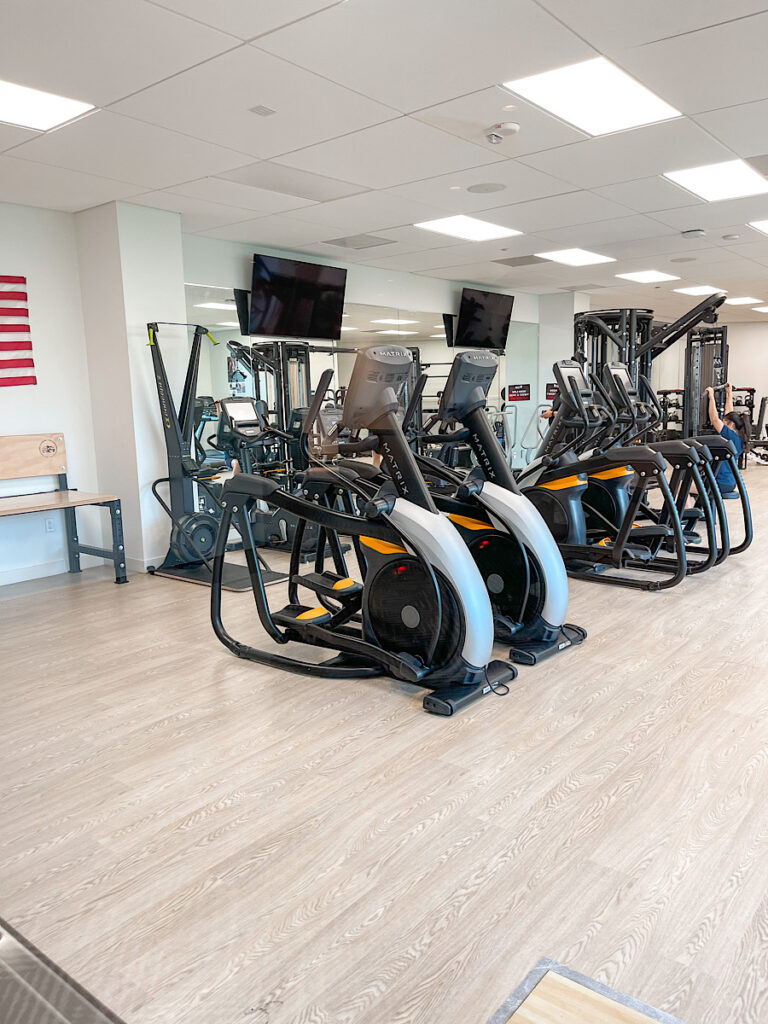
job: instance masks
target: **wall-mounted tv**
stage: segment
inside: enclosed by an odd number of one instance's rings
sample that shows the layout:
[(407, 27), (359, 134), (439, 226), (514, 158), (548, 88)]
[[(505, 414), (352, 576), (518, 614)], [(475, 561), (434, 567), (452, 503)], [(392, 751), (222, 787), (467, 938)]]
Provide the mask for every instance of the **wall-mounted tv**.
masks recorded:
[(456, 347), (473, 347), (497, 349), (505, 349), (514, 301), (514, 296), (507, 295), (468, 288), (463, 288), (459, 313), (453, 342)]
[(347, 274), (345, 269), (262, 255), (254, 253), (249, 322), (249, 334), (274, 337), (339, 340), (340, 336)]

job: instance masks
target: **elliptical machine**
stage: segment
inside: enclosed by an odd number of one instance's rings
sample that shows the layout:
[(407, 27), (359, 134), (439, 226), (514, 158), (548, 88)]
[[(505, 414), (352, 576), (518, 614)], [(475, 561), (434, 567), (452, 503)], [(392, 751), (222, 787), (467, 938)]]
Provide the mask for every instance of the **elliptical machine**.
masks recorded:
[[(344, 403), (343, 426), (374, 431), (391, 479), (371, 498), (366, 497), (362, 516), (334, 508), (335, 493), (326, 501), (310, 500), (280, 488), (275, 480), (240, 473), (225, 484), (222, 499), (224, 510), (215, 552), (211, 607), (212, 627), (223, 644), (239, 657), (295, 672), (328, 678), (357, 678), (385, 673), (433, 690), (423, 698), (425, 710), (447, 716), (516, 677), (515, 667), (492, 659), (493, 617), (489, 598), (480, 573), (452, 523), (438, 511), (422, 478), (397, 418), (398, 394), (410, 371), (413, 355), (405, 348), (389, 346), (359, 351)], [(332, 659), (319, 663), (259, 649), (238, 642), (224, 629), (221, 613), (221, 583), (227, 532), (234, 522), (241, 534), (257, 612), (268, 635), (279, 645), (292, 641), (339, 652)], [(249, 511), (256, 501), (268, 501), (300, 518), (292, 556), (288, 606), (276, 611), (269, 607), (253, 542)], [(343, 552), (334, 550), (335, 573), (323, 571), (321, 561), (313, 573), (300, 573), (297, 550), (305, 524), (315, 523), (330, 536), (349, 536), (363, 557), (360, 583), (348, 574)], [(330, 466), (308, 469), (304, 486), (333, 489), (354, 483), (354, 474)], [(294, 599), (302, 586), (325, 601), (314, 607)], [(318, 559), (322, 559), (325, 543), (318, 544)], [(314, 401), (323, 403), (319, 387)]]
[[(568, 602), (568, 583), (564, 563), (546, 523), (518, 487), (502, 447), (486, 413), (487, 396), (498, 369), (498, 358), (492, 351), (457, 352), (440, 398), (439, 409), (417, 436), (420, 441), (447, 445), (463, 442), (468, 445), (478, 464), (466, 474), (451, 468), (438, 459), (416, 456), (421, 472), (437, 485), (432, 493), (437, 505), (459, 529), (484, 578), (494, 611), (497, 641), (511, 643), (510, 658), (514, 663), (532, 665), (575, 644), (583, 642), (587, 634), (584, 628), (565, 622)], [(412, 400), (404, 417), (408, 425), (414, 404)], [(439, 422), (440, 433), (431, 432)]]

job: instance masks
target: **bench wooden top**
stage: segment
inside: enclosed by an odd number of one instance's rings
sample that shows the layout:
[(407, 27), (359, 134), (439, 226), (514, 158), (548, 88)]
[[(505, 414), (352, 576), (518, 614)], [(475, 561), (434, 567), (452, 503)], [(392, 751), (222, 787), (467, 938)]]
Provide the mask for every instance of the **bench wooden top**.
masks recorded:
[(54, 510), (101, 503), (116, 500), (118, 496), (106, 494), (94, 494), (72, 490), (23, 495), (13, 495), (0, 498), (0, 517), (19, 514)]

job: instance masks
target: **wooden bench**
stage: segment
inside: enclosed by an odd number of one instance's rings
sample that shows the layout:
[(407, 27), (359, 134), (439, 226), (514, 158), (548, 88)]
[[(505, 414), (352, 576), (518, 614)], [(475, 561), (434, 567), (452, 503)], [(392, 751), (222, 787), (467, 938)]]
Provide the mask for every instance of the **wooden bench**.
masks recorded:
[[(58, 432), (46, 434), (35, 434), (0, 436), (0, 481), (55, 476), (58, 482), (57, 490), (38, 493), (12, 495), (0, 497), (0, 517), (58, 510), (64, 511), (68, 551), (69, 572), (81, 572), (80, 555), (89, 555), (111, 560), (114, 565), (116, 583), (127, 583), (121, 507), (120, 499), (116, 495), (84, 493), (68, 487), (66, 449), (63, 434)], [(105, 507), (110, 511), (112, 534), (112, 550), (104, 549), (79, 543), (75, 508), (89, 505)]]

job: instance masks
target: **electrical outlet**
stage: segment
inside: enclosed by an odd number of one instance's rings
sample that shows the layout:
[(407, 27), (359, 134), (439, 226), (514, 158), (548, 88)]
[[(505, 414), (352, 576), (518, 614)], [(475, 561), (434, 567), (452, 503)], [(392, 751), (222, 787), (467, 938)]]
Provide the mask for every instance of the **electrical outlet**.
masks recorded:
[(55, 532), (55, 524), (53, 518), (45, 518), (45, 533), (51, 533)]

